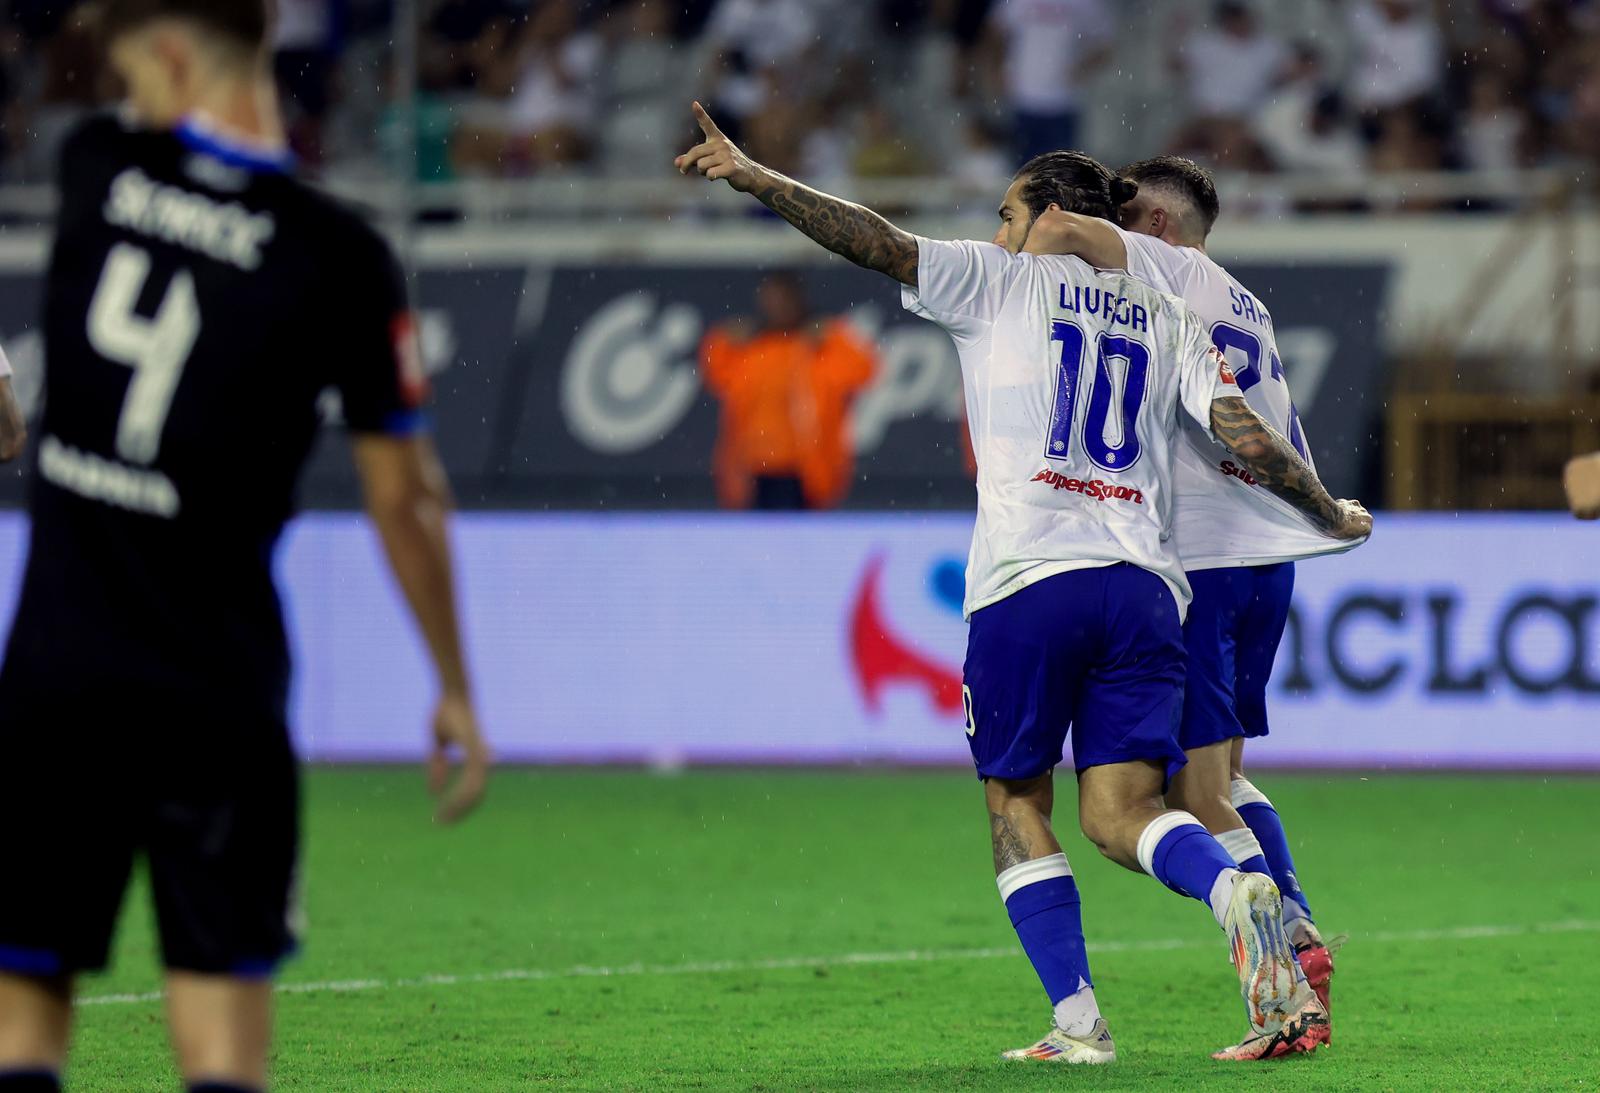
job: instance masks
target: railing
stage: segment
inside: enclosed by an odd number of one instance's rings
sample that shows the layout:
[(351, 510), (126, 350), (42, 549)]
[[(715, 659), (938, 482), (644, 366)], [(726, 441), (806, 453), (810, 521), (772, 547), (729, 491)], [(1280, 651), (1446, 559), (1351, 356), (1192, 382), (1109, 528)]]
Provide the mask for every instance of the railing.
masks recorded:
[[(724, 187), (679, 177), (666, 164), (657, 177), (601, 178), (574, 171), (516, 180), (473, 180), (409, 186), (369, 167), (336, 169), (326, 179), (329, 189), (403, 221), (411, 213), (469, 223), (584, 218), (607, 223), (656, 222), (682, 217), (703, 220), (744, 218), (752, 212), (749, 200)], [(1521, 209), (1569, 189), (1594, 205), (1593, 176), (1570, 170), (1543, 168), (1513, 171), (1368, 174), (1348, 173), (1221, 174), (1217, 186), (1231, 216), (1267, 216), (1293, 211), (1446, 211), (1485, 207)], [(859, 180), (838, 187), (840, 194), (876, 208), (909, 216), (991, 215), (1005, 186), (1004, 178), (980, 185), (943, 178)], [(0, 224), (47, 224), (56, 210), (53, 188), (43, 185), (0, 186)]]

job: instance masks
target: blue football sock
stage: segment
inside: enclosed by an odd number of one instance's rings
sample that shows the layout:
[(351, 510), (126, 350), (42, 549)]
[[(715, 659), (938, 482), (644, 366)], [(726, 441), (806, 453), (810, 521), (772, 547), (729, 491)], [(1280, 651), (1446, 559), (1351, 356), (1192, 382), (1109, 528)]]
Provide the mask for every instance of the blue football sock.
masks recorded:
[(46, 1069), (29, 1069), (27, 1070), (0, 1070), (0, 1093), (59, 1093), (61, 1087), (56, 1073)]
[(1216, 839), (1230, 855), (1241, 871), (1271, 875), (1271, 870), (1256, 836), (1247, 827), (1217, 834)]
[[(1068, 1033), (1087, 1033), (1099, 1015), (1093, 1002), (1091, 977), (1082, 929), (1080, 896), (1066, 856), (1060, 853), (1014, 866), (997, 876), (997, 885), (1017, 935), (1057, 1013), (1058, 1023)], [(1070, 1006), (1060, 1005), (1069, 998), (1074, 1000)], [(1066, 1014), (1067, 1024), (1058, 1018)]]
[(1233, 859), (1217, 840), (1190, 813), (1169, 810), (1150, 823), (1140, 835), (1137, 846), (1138, 860), (1145, 871), (1172, 890), (1207, 904), (1221, 926), (1231, 888), (1231, 880), (1238, 873)]
[(1235, 778), (1230, 785), (1233, 805), (1259, 842), (1273, 877), (1286, 901), (1291, 900), (1310, 918), (1311, 909), (1297, 879), (1292, 856), (1282, 822), (1271, 801), (1245, 778)]

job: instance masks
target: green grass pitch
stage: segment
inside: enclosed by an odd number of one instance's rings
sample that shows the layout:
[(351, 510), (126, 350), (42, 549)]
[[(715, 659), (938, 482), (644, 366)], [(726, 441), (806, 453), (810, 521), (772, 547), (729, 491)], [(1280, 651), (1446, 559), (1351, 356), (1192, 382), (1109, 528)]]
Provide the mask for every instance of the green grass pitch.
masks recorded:
[[(1044, 1089), (1591, 1090), (1600, 1085), (1600, 851), (1596, 845), (1600, 782), (1581, 778), (1260, 776), (1288, 820), (1306, 888), (1326, 932), (1351, 934), (1334, 979), (1334, 1045), (1313, 1057), (1266, 1064), (1215, 1064), (1207, 1052), (1243, 1034), (1243, 1014), (1220, 936), (1206, 909), (1103, 861), (1068, 822), (1067, 850), (1080, 880), (1098, 993), (1122, 1055), (1113, 1068), (1001, 1064), (997, 1052), (1029, 1042), (1047, 1027), (1048, 1005), (1010, 930), (993, 884), (978, 784), (966, 773), (502, 771), (485, 810), (459, 830), (433, 828), (417, 774), (404, 770), (316, 769), (308, 775), (307, 947), (283, 978), (275, 1072), (278, 1090), (336, 1091)], [(143, 996), (159, 984), (143, 890), (136, 890), (125, 915), (113, 972), (87, 980), (68, 1088), (141, 1091), (176, 1088), (158, 1002)]]

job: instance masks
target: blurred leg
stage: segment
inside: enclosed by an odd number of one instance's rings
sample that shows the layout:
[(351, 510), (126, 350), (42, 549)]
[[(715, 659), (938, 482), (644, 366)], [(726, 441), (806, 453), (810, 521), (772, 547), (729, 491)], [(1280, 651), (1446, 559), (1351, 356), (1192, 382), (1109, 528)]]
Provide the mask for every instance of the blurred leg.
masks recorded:
[(239, 978), (169, 970), (167, 981), (167, 1002), (173, 1043), (181, 1073), (191, 1086), (210, 1082), (237, 1089), (262, 1090), (266, 1087), (272, 1023), (272, 986), (269, 980)]
[(70, 1037), (72, 985), (69, 977), (36, 978), (0, 973), (0, 1089), (7, 1089), (4, 1080), (13, 1075), (15, 1088), (25, 1088), (22, 1075), (32, 1076), (36, 1088), (48, 1088), (49, 1076), (59, 1075), (64, 1066)]

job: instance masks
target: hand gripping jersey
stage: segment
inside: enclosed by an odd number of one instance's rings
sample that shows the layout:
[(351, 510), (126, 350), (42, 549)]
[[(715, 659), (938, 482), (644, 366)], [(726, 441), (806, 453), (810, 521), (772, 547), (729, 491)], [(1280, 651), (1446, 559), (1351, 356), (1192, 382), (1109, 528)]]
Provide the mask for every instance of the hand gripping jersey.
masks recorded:
[(978, 467), (978, 513), (967, 573), (965, 613), (970, 614), (1048, 576), (1066, 571), (1127, 562), (1150, 570), (1166, 580), (1182, 613), (1191, 595), (1171, 538), (1173, 464), (1182, 415), (1208, 434), (1212, 401), (1239, 392), (1202, 324), (1180, 301), (1120, 272), (1098, 272), (1074, 257), (1014, 255), (994, 244), (919, 239), (918, 287), (902, 293), (907, 309), (942, 326), (956, 340), (962, 368), (969, 425)]
[(0, 683), (0, 713), (36, 696), (84, 690), (213, 705), (241, 718), (282, 719), (288, 690), (289, 652), (270, 572), (273, 550), (319, 424), (319, 397), (330, 387), (341, 395), (345, 422), (353, 430), (404, 434), (417, 428), (426, 385), (415, 346), (402, 276), (384, 241), (355, 215), (292, 177), (282, 157), (231, 144), (192, 125), (172, 131), (139, 130), (105, 116), (87, 121), (64, 144), (60, 173), (61, 207), (45, 292), (45, 409), (38, 433), (29, 558)]
[[(1348, 551), (1366, 540), (1337, 540), (1325, 535), (1296, 510), (1261, 487), (1215, 439), (1199, 429), (1187, 427), (1176, 455), (1175, 539), (1185, 570), (1270, 564)], [(1178, 296), (1199, 316), (1215, 346), (1224, 354), (1244, 396), (1257, 414), (1288, 438), (1305, 461), (1315, 469), (1312, 453), (1293, 403), (1267, 309), (1222, 267), (1198, 249), (1172, 246), (1158, 239), (1119, 230), (1127, 248), (1127, 273), (1161, 291)]]

